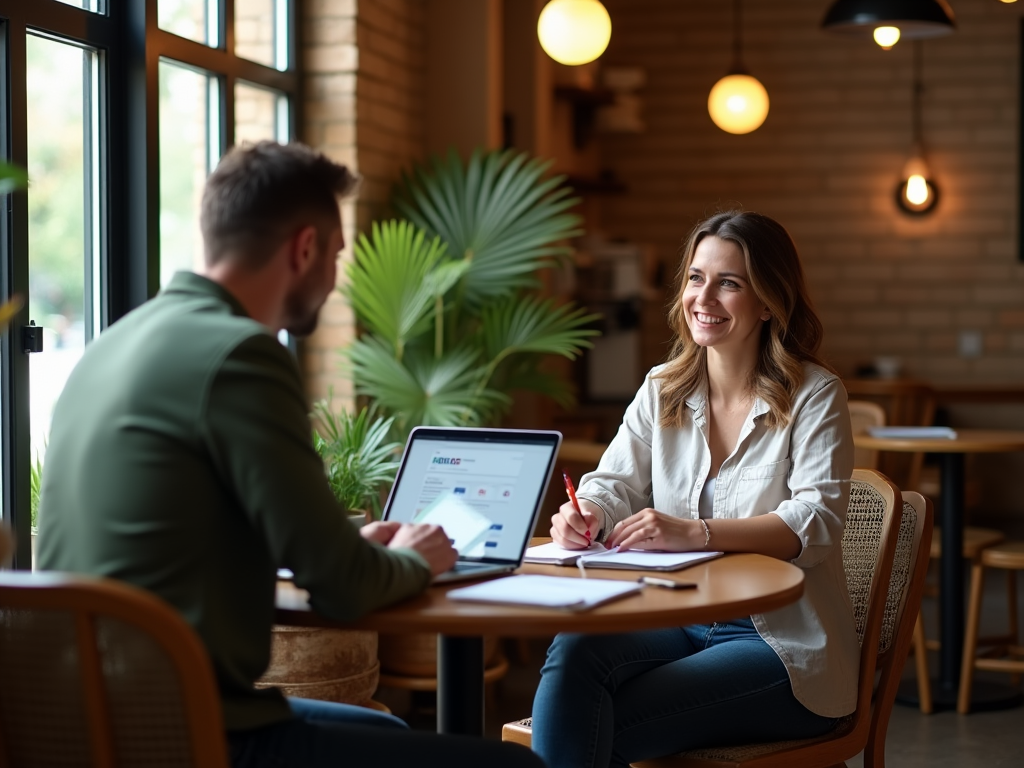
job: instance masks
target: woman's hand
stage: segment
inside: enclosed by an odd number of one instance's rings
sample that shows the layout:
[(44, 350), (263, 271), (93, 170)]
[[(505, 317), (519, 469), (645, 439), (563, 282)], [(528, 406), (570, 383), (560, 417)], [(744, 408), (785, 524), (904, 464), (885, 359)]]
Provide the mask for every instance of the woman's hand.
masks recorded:
[(567, 502), (560, 507), (558, 512), (552, 519), (551, 535), (555, 543), (567, 549), (586, 549), (596, 538), (604, 523), (604, 511), (600, 506), (586, 499), (579, 499), (581, 513), (577, 512), (571, 502)]
[(646, 508), (618, 523), (612, 530), (605, 542), (609, 548), (617, 546), (622, 550), (631, 549), (672, 551), (677, 552), (699, 550), (703, 549), (705, 540), (704, 529), (698, 520), (677, 518), (657, 511), (651, 508)]

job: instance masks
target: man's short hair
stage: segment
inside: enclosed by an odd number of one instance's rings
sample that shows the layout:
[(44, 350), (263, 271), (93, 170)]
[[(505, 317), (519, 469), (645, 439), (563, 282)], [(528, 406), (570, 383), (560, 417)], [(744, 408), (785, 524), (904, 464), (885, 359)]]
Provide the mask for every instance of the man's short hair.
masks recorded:
[(298, 228), (310, 225), (316, 226), (321, 247), (325, 247), (330, 234), (340, 223), (338, 199), (353, 193), (359, 178), (346, 167), (299, 143), (284, 145), (271, 141), (261, 142), (234, 148), (224, 156), (207, 181), (203, 194), (200, 220), (207, 266), (214, 265), (229, 255), (250, 269), (258, 269), (265, 265), (280, 246)]

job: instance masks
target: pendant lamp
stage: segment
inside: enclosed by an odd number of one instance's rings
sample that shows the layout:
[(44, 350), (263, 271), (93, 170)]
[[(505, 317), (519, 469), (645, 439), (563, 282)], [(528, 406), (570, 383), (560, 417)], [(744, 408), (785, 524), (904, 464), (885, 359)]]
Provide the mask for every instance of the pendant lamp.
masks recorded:
[(922, 44), (918, 40), (914, 46), (912, 101), (912, 145), (909, 159), (904, 166), (900, 182), (896, 189), (896, 202), (900, 209), (906, 213), (914, 215), (923, 215), (933, 211), (938, 202), (939, 191), (937, 186), (930, 176), (930, 171), (925, 159), (921, 125), (921, 97), (923, 93), (922, 72)]
[(582, 65), (597, 59), (606, 49), (611, 37), (611, 22), (608, 12), (599, 0), (552, 0), (542, 9), (538, 22), (538, 37), (542, 48), (553, 60), (565, 65)]
[(956, 25), (952, 9), (945, 0), (836, 0), (829, 9), (821, 25), (828, 31), (855, 36), (872, 37), (879, 46), (887, 50), (897, 43), (900, 39), (911, 40), (923, 39), (945, 35), (954, 31)]
[(760, 127), (766, 118), (769, 110), (769, 100), (767, 92), (763, 85), (746, 70), (742, 63), (741, 46), (741, 0), (734, 0), (734, 58), (732, 67), (728, 74), (716, 82), (708, 96), (708, 111), (713, 122), (722, 130), (734, 134), (747, 134)]

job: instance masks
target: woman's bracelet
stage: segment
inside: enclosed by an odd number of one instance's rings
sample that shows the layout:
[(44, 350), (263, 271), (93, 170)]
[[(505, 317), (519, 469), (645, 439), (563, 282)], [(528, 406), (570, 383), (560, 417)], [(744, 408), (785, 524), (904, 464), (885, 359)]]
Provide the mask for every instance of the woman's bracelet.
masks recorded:
[(698, 518), (703, 528), (705, 536), (705, 540), (703, 548), (705, 550), (707, 550), (709, 545), (711, 536), (709, 527), (704, 519)]

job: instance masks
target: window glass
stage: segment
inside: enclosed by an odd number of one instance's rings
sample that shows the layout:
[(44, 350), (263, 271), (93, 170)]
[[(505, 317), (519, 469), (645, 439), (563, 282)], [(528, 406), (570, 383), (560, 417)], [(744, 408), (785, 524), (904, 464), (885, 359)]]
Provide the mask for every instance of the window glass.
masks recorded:
[(59, 2), (66, 4), (89, 11), (99, 13), (105, 12), (105, 9), (101, 0), (56, 0)]
[(219, 80), (208, 73), (167, 61), (161, 61), (159, 67), (159, 128), (160, 212), (160, 283), (165, 286), (175, 271), (200, 269), (203, 262), (202, 244), (199, 227), (200, 202), (205, 180), (219, 158)]
[(256, 86), (240, 81), (236, 81), (235, 92), (235, 143), (254, 142), (265, 139), (270, 139), (285, 143), (289, 140), (288, 121), (288, 102), (286, 97), (279, 92)]
[(30, 354), (30, 406), (32, 462), (43, 459), (54, 405), (94, 329), (93, 269), (98, 259), (97, 195), (95, 167), (98, 106), (96, 92), (96, 54), (74, 45), (29, 34), (26, 43), (28, 169), (31, 181), (28, 193), (29, 217), (29, 318), (43, 328), (43, 352)]
[(265, 65), (283, 70), (287, 68), (287, 0), (235, 0), (234, 6), (235, 22), (235, 53), (239, 56)]
[(205, 44), (213, 46), (218, 45), (220, 36), (218, 26), (219, 13), (218, 8), (218, 0), (158, 0), (158, 26), (165, 31)]

